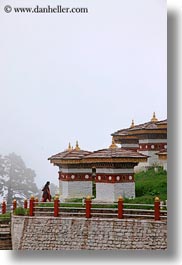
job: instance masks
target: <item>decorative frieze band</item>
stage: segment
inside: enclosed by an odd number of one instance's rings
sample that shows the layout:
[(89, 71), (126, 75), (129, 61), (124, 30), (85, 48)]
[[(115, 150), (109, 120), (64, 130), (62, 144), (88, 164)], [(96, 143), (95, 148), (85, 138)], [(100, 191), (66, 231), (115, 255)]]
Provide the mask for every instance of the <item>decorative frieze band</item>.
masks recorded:
[(132, 173), (126, 174), (127, 173), (123, 174), (97, 174), (95, 180), (95, 182), (102, 183), (113, 183), (134, 182), (134, 174)]
[(77, 174), (61, 173), (60, 171), (59, 176), (59, 180), (64, 181), (94, 181), (100, 183), (113, 183), (134, 182), (134, 174), (132, 173), (112, 174), (106, 174), (102, 173), (96, 174), (96, 176), (91, 175), (93, 174), (80, 174), (82, 173)]
[(63, 173), (59, 172), (59, 180), (66, 181), (92, 181), (92, 174), (75, 173)]
[(158, 144), (154, 143), (143, 143), (139, 145), (139, 147), (138, 151), (150, 151), (148, 150), (153, 151), (158, 151), (162, 149), (167, 149), (167, 144), (166, 142), (164, 143), (156, 143)]

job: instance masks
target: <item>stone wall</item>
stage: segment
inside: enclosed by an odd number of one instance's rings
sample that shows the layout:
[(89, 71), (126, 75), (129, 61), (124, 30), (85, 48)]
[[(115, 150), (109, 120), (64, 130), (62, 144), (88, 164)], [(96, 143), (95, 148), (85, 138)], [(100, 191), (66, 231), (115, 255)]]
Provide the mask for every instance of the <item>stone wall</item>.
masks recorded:
[(108, 250), (112, 249), (116, 249), (120, 250), (125, 249), (167, 249), (167, 226), (166, 222), (160, 221), (137, 220), (129, 219), (105, 219), (93, 218), (89, 219), (83, 218), (73, 218), (69, 217), (65, 218), (43, 217), (28, 217), (12, 216), (12, 242), (14, 250), (67, 250), (72, 249), (79, 250), (83, 249), (98, 250), (104, 249)]

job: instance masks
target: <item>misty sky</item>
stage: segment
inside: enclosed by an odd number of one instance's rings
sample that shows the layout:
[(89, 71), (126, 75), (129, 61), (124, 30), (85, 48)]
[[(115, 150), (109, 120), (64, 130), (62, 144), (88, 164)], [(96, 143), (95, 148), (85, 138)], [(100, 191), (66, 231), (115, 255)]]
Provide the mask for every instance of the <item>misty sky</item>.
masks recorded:
[[(0, 154), (16, 153), (22, 157), (28, 167), (34, 169), (37, 175), (36, 183), (41, 187), (48, 180), (58, 185), (58, 169), (49, 163), (48, 157), (67, 148), (69, 141), (74, 146), (77, 139), (81, 148), (85, 150), (95, 150), (108, 147), (111, 141), (110, 134), (119, 129), (130, 126), (132, 118), (137, 123), (149, 121), (154, 110), (158, 119), (165, 119), (167, 115), (167, 103), (166, 28), (166, 0), (121, 0), (53, 1), (33, 1), (1, 0), (0, 5), (0, 148)], [(16, 7), (34, 7), (38, 4), (44, 8), (48, 4), (52, 6), (61, 5), (67, 7), (88, 7), (89, 13), (85, 14), (26, 14), (5, 13), (3, 7), (7, 4)]]

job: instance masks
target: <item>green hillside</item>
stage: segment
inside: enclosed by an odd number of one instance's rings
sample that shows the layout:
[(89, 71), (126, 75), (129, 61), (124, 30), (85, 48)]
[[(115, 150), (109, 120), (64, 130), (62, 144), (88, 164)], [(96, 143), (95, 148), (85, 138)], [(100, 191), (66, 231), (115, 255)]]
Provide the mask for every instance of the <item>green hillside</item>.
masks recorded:
[(158, 167), (156, 172), (153, 167), (149, 169), (145, 172), (136, 173), (135, 176), (136, 198), (132, 200), (125, 199), (125, 202), (130, 201), (128, 202), (145, 203), (153, 203), (156, 196), (160, 198), (160, 200), (164, 201), (167, 200), (167, 172), (160, 167)]

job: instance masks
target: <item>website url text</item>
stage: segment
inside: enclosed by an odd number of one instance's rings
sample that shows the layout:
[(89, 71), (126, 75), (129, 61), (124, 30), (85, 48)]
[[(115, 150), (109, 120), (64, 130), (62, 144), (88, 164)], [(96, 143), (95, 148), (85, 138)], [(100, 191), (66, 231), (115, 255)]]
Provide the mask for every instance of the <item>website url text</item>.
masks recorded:
[(87, 13), (89, 12), (88, 8), (82, 7), (72, 7), (74, 8), (67, 7), (63, 7), (60, 5), (55, 6), (57, 7), (52, 7), (49, 5), (46, 7), (41, 7), (37, 5), (38, 6), (31, 8), (33, 7), (13, 7), (9, 5), (7, 5), (4, 7), (4, 11), (7, 13), (12, 13), (10, 12), (19, 13), (63, 13)]

